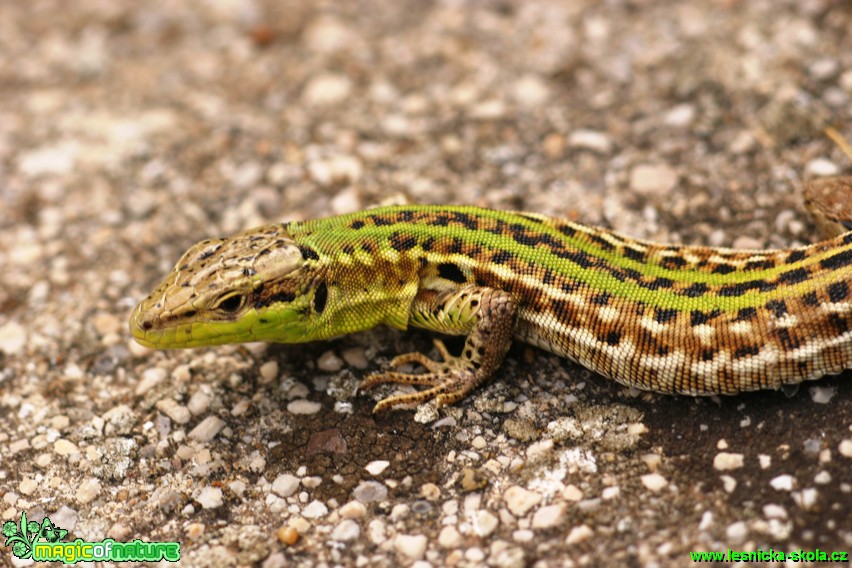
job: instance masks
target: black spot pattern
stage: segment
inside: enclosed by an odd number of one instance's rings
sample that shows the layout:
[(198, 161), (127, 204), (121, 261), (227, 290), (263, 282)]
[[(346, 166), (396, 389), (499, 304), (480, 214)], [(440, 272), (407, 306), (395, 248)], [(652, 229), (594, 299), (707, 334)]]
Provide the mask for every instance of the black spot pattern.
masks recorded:
[(849, 289), (848, 285), (844, 282), (837, 282), (828, 286), (828, 294), (830, 302), (840, 302), (846, 299), (849, 294)]

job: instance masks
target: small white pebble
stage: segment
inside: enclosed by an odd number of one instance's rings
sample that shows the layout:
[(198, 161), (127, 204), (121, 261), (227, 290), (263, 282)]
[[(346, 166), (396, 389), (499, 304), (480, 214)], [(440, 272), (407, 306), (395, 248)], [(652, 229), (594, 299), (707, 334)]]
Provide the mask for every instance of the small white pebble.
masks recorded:
[(300, 415), (309, 415), (318, 413), (322, 407), (322, 403), (311, 401), (304, 399), (298, 399), (287, 404), (287, 409), (289, 413)]
[(129, 340), (127, 343), (128, 350), (133, 357), (139, 358), (144, 357), (148, 355), (154, 351), (154, 350), (147, 347), (141, 345), (134, 340)]
[(307, 506), (303, 509), (302, 514), (305, 518), (313, 519), (322, 517), (328, 514), (328, 509), (326, 505), (322, 502), (318, 500), (314, 500)]
[(426, 536), (420, 535), (415, 535), (397, 534), (393, 542), (394, 549), (400, 554), (412, 560), (418, 560), (422, 559), (425, 553), (428, 542)]
[(208, 409), (211, 401), (211, 397), (207, 393), (202, 390), (194, 392), (187, 403), (186, 408), (195, 416), (205, 413)]
[(818, 491), (814, 488), (806, 488), (798, 492), (794, 492), (793, 495), (794, 501), (803, 509), (808, 510), (812, 510), (816, 504), (818, 497)]
[(759, 464), (762, 469), (766, 469), (770, 467), (772, 462), (772, 459), (770, 455), (763, 454), (759, 454), (758, 457)]
[[(206, 527), (203, 523), (189, 523), (186, 528), (187, 529), (186, 533), (189, 538), (194, 539), (198, 538), (203, 535)], [(181, 514), (185, 516), (189, 516), (195, 513), (195, 507), (192, 503), (188, 503), (181, 511)]]
[(650, 473), (641, 476), (641, 481), (644, 486), (651, 491), (657, 492), (664, 488), (669, 482), (661, 475), (656, 473)]
[(541, 460), (547, 458), (547, 456), (553, 452), (554, 446), (554, 441), (551, 439), (546, 439), (534, 443), (529, 446), (526, 451), (527, 460)]
[(763, 242), (753, 237), (746, 235), (741, 235), (734, 239), (732, 244), (732, 248), (736, 249), (749, 250), (755, 250), (763, 248)]
[[(414, 421), (425, 424), (434, 421), (431, 425), (432, 430), (444, 427), (449, 428), (454, 428), (457, 422), (454, 416), (449, 415), (436, 421), (436, 419), (440, 414), (436, 411), (431, 417), (429, 412), (424, 412), (419, 418), (416, 416)], [(421, 405), (418, 409), (418, 414), (420, 414), (420, 409), (426, 407), (432, 407), (432, 405)]]
[(576, 544), (586, 540), (594, 535), (593, 529), (586, 525), (578, 525), (580, 526), (573, 527), (566, 538), (566, 544)]
[(532, 525), (532, 529), (544, 529), (551, 528), (558, 525), (564, 520), (566, 504), (556, 504), (554, 505), (544, 506), (537, 510), (533, 516)]
[(474, 518), (474, 530), (477, 535), (481, 537), (487, 537), (492, 534), (499, 524), (499, 519), (489, 511), (485, 510), (479, 510)]
[(484, 437), (478, 435), (471, 441), (471, 445), (475, 448), (473, 449), (481, 450), (487, 447), (487, 443)]
[(155, 406), (161, 412), (167, 416), (173, 421), (178, 424), (185, 424), (189, 422), (191, 418), (191, 413), (187, 407), (179, 404), (171, 398), (158, 400)]
[(300, 482), (299, 478), (290, 474), (281, 474), (273, 481), (271, 489), (274, 493), (282, 497), (289, 497), (295, 493), (299, 486)]
[(346, 542), (356, 540), (360, 535), (360, 527), (356, 521), (349, 519), (344, 519), (331, 531), (331, 539), (335, 541)]
[(309, 388), (305, 384), (300, 382), (296, 382), (289, 386), (287, 390), (286, 395), (287, 400), (299, 399), (303, 399), (307, 397), (310, 393)]
[(616, 498), (620, 495), (620, 486), (612, 486), (604, 488), (601, 494), (601, 498), (604, 500), (610, 500)]
[(69, 455), (78, 454), (80, 451), (78, 447), (73, 443), (67, 440), (60, 438), (54, 442), (54, 452), (59, 455)]
[(171, 376), (173, 380), (179, 383), (188, 382), (191, 378), (191, 370), (189, 365), (184, 364), (178, 366), (172, 371)]
[(347, 519), (356, 519), (365, 517), (367, 512), (366, 506), (358, 501), (351, 501), (340, 507), (339, 511), (340, 517)]
[(838, 82), (841, 87), (847, 91), (852, 92), (852, 69), (846, 69), (841, 75)]
[(643, 463), (647, 466), (650, 472), (655, 472), (661, 463), (663, 458), (658, 454), (654, 453), (650, 453), (648, 454), (643, 454), (640, 458)]
[(731, 476), (727, 475), (723, 475), (719, 477), (722, 481), (724, 490), (728, 493), (732, 493), (736, 489), (737, 483), (736, 479)]
[(305, 519), (301, 517), (292, 517), (288, 522), (288, 526), (296, 530), (301, 534), (307, 533), (312, 527), (311, 523)]
[(101, 486), (99, 480), (95, 478), (88, 478), (79, 485), (75, 494), (75, 498), (82, 504), (87, 504), (93, 500), (101, 491)]
[(838, 450), (841, 455), (847, 458), (852, 458), (852, 439), (842, 439), (838, 446)]
[(505, 115), (506, 111), (506, 105), (501, 101), (493, 98), (483, 100), (472, 106), (469, 114), (470, 118), (481, 120), (493, 120), (498, 119)]
[(727, 471), (741, 468), (744, 464), (744, 458), (743, 454), (736, 453), (720, 452), (714, 458), (713, 466), (716, 470), (723, 471)]
[(630, 187), (639, 194), (646, 195), (664, 195), (671, 191), (678, 183), (678, 175), (676, 171), (668, 165), (662, 164), (640, 164), (633, 167), (630, 173)]
[(793, 488), (793, 482), (794, 480), (792, 476), (788, 474), (784, 474), (776, 477), (770, 480), (770, 485), (775, 489), (781, 491), (791, 491)]
[(442, 548), (453, 549), (458, 548), (462, 542), (462, 536), (454, 526), (450, 525), (442, 528), (438, 538), (438, 543)]
[(757, 144), (757, 139), (752, 133), (745, 131), (741, 131), (735, 137), (730, 146), (731, 151), (735, 154), (743, 154), (752, 150)]
[(466, 495), (465, 496), (463, 503), (461, 507), (463, 511), (469, 515), (473, 515), (478, 511), (482, 504), (482, 494), (478, 492), (473, 492)]
[(303, 101), (310, 105), (323, 106), (329, 106), (339, 104), (347, 98), (352, 90), (352, 83), (350, 79), (344, 75), (333, 73), (323, 73), (312, 78), (306, 85), (302, 94)]
[(8, 355), (15, 355), (21, 353), (27, 341), (27, 333), (25, 328), (20, 324), (14, 321), (10, 321), (0, 327), (0, 350)]
[(317, 361), (317, 366), (319, 370), (326, 372), (335, 372), (343, 369), (344, 361), (331, 350), (328, 350), (321, 355)]
[(430, 501), (434, 501), (438, 499), (441, 495), (441, 489), (436, 485), (432, 483), (426, 483), (421, 487), (420, 494), (421, 496)]
[(366, 355), (365, 349), (360, 347), (352, 347), (344, 350), (341, 354), (346, 364), (357, 369), (362, 370), (366, 369), (370, 365)]
[(142, 378), (136, 387), (135, 392), (136, 396), (143, 395), (167, 378), (168, 374), (166, 370), (158, 367), (145, 369), (141, 374)]
[(366, 471), (372, 475), (377, 476), (383, 472), (390, 464), (390, 461), (380, 460), (376, 460), (368, 463), (364, 468)]
[(207, 486), (202, 488), (195, 500), (205, 509), (210, 509), (217, 508), (223, 505), (224, 501), (223, 493), (221, 488)]
[(836, 393), (837, 389), (833, 387), (823, 387), (815, 386), (809, 388), (809, 393), (813, 402), (820, 404), (826, 404), (833, 398)]
[(397, 523), (407, 517), (411, 510), (409, 506), (403, 503), (397, 503), (391, 510), (390, 518), (393, 522)]
[(362, 503), (368, 503), (378, 501), (384, 501), (387, 497), (388, 489), (384, 484), (374, 481), (364, 481), (357, 486), (353, 491), (353, 497), (358, 501)]
[(726, 528), (726, 535), (728, 540), (734, 544), (740, 544), (745, 541), (748, 535), (748, 528), (745, 522), (741, 521), (738, 521), (733, 523)]
[(81, 379), (86, 376), (86, 372), (81, 369), (79, 365), (75, 365), (74, 363), (70, 363), (65, 366), (63, 373), (67, 379), (77, 380)]
[(279, 366), (277, 361), (271, 360), (273, 361), (268, 361), (261, 365), (259, 372), (263, 383), (269, 383), (273, 381), (277, 378), (279, 370)]
[(838, 174), (840, 170), (834, 162), (824, 158), (815, 158), (807, 163), (805, 167), (805, 171), (807, 175), (814, 177), (833, 176)]
[(515, 516), (520, 517), (524, 516), (531, 509), (542, 501), (542, 495), (533, 491), (529, 491), (519, 486), (513, 486), (504, 491), (503, 498), (508, 508)]
[(550, 93), (550, 89), (543, 79), (536, 75), (529, 74), (521, 77), (516, 81), (513, 87), (513, 94), (514, 98), (520, 105), (530, 107), (537, 107), (543, 104), (549, 97)]
[(581, 490), (572, 484), (567, 486), (566, 486), (562, 493), (563, 497), (567, 500), (576, 502), (583, 499), (583, 494)]
[(240, 400), (231, 408), (230, 412), (231, 416), (237, 417), (242, 415), (248, 410), (250, 405), (250, 401), (244, 398)]
[(38, 482), (31, 478), (26, 477), (19, 483), (18, 489), (22, 494), (27, 495), (32, 495), (38, 488)]
[(818, 484), (826, 484), (830, 483), (831, 479), (832, 479), (831, 474), (827, 471), (824, 470), (817, 473), (814, 477), (814, 482)]
[(370, 541), (371, 542), (376, 545), (381, 545), (387, 540), (386, 529), (386, 524), (380, 519), (373, 519), (368, 524), (367, 531), (367, 535)]
[(695, 109), (692, 105), (684, 103), (674, 107), (664, 114), (663, 120), (666, 125), (676, 127), (684, 127), (689, 125), (693, 122), (695, 114)]
[(825, 81), (832, 78), (841, 70), (841, 66), (838, 60), (832, 58), (824, 57), (814, 61), (809, 65), (808, 70), (809, 74), (815, 79)]
[(642, 423), (629, 423), (627, 426), (627, 433), (631, 435), (636, 436), (644, 434), (648, 432), (648, 429), (646, 425)]
[(786, 519), (788, 515), (786, 511), (782, 506), (775, 504), (766, 504), (763, 508), (763, 513), (765, 517), (770, 518)]
[(608, 154), (612, 148), (612, 142), (608, 135), (599, 131), (581, 129), (572, 132), (569, 137), (568, 142), (572, 148), (588, 150), (602, 154)]
[(188, 435), (191, 439), (198, 441), (205, 442), (211, 441), (225, 426), (225, 422), (216, 416), (211, 415), (206, 418), (190, 431)]
[(101, 336), (113, 333), (117, 333), (123, 328), (123, 322), (113, 314), (102, 312), (94, 314), (91, 318), (92, 324), (96, 332)]

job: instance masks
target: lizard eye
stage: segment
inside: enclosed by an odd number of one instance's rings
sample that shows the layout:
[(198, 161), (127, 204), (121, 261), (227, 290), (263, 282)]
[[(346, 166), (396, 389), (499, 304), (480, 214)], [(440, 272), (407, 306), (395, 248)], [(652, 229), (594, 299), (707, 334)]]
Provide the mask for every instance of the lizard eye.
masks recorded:
[(215, 307), (215, 309), (228, 313), (236, 313), (242, 306), (245, 298), (240, 294), (232, 294), (221, 299)]

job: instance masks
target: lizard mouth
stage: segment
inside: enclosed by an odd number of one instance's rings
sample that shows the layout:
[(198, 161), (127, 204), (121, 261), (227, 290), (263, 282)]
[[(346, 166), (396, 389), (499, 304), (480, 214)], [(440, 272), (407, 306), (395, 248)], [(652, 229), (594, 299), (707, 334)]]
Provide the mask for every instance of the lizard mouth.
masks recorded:
[(151, 316), (150, 318), (150, 313), (143, 309), (143, 302), (140, 302), (135, 308), (129, 321), (130, 331), (137, 343), (149, 348), (157, 348), (157, 340), (162, 333), (162, 330), (156, 329)]

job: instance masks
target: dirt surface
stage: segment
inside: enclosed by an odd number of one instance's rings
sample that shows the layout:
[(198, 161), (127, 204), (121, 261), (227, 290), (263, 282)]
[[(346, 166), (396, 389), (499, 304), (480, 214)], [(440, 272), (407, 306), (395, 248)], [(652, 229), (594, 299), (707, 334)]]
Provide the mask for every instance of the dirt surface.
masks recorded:
[[(373, 417), (371, 396), (352, 394), (357, 381), (398, 353), (430, 348), (430, 335), (381, 329), (323, 344), (293, 347), (256, 345), (178, 352), (151, 352), (132, 343), (125, 325), (130, 311), (192, 243), (266, 222), (342, 213), (385, 202), (460, 203), (535, 211), (603, 225), (646, 239), (743, 247), (787, 247), (819, 238), (798, 202), (804, 179), (852, 171), (849, 160), (822, 132), (829, 124), (852, 140), (852, 4), (844, 1), (456, 1), (336, 2), (235, 0), (171, 2), (30, 0), (4, 3), (0, 11), (0, 505), (3, 521), (48, 517), (75, 538), (180, 542), (185, 566), (511, 566), (687, 565), (690, 551), (852, 551), (852, 382), (847, 374), (803, 386), (797, 393), (769, 392), (724, 399), (695, 399), (630, 392), (571, 363), (521, 345), (515, 346), (494, 382), (426, 424), (408, 410)], [(2, 561), (24, 565), (3, 548)]]

